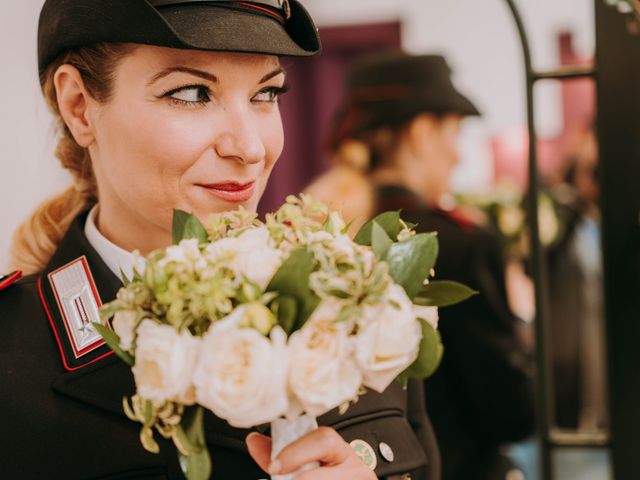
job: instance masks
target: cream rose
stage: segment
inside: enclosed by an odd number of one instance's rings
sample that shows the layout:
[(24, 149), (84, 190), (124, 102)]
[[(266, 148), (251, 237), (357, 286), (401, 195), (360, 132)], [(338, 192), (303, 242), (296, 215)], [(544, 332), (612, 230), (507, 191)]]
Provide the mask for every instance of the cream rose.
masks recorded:
[(130, 351), (132, 347), (135, 336), (135, 331), (136, 321), (138, 317), (138, 313), (133, 310), (124, 310), (116, 313), (113, 318), (112, 323), (113, 329), (119, 338), (121, 348), (126, 351)]
[(394, 379), (416, 360), (422, 335), (421, 326), (414, 313), (412, 304), (402, 287), (396, 284), (391, 284), (385, 293), (383, 303), (374, 305), (367, 305), (362, 310), (362, 315), (358, 322), (360, 329), (354, 340), (355, 344), (357, 361), (364, 374), (364, 385), (378, 392), (383, 392)]
[(132, 368), (139, 396), (159, 404), (169, 400), (174, 400), (191, 405), (194, 401), (191, 377), (198, 358), (200, 341), (187, 331), (179, 333), (171, 326), (158, 324), (152, 320), (144, 319), (137, 330), (137, 344), (134, 367)]
[(271, 246), (269, 232), (265, 227), (248, 229), (237, 237), (228, 237), (217, 241), (209, 245), (206, 250), (208, 257), (211, 261), (223, 261), (238, 275), (243, 276), (264, 290), (273, 276), (281, 265), (283, 260), (281, 252)]
[(348, 322), (336, 322), (340, 309), (340, 302), (330, 297), (319, 305), (302, 329), (292, 334), (289, 340), (290, 365), (289, 385), (303, 410), (312, 415), (319, 416), (347, 401), (355, 399), (362, 384), (362, 374), (352, 356), (352, 347), (348, 335)]
[(269, 422), (281, 416), (287, 411), (289, 403), (286, 385), (288, 369), (288, 359), (285, 333), (278, 325), (272, 329), (269, 339), (253, 328), (243, 328), (239, 325), (244, 321), (245, 309), (241, 305), (226, 318), (212, 325), (204, 337), (201, 357), (194, 375), (197, 401), (233, 426), (240, 428), (248, 428)]
[(434, 329), (438, 328), (439, 317), (438, 308), (426, 306), (415, 305), (413, 306), (414, 314), (416, 317), (424, 320), (431, 325)]
[(184, 263), (196, 263), (201, 257), (201, 253), (199, 247), (198, 239), (186, 239), (181, 241), (180, 241), (178, 245), (173, 245), (167, 248), (163, 263), (171, 262)]

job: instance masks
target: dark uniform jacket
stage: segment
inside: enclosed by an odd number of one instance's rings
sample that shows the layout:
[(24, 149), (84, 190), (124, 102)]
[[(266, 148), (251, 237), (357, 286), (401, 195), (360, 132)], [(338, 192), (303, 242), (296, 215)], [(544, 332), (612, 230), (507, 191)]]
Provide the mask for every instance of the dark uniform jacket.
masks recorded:
[[(124, 416), (121, 397), (134, 393), (135, 387), (129, 367), (103, 346), (77, 360), (70, 352), (62, 318), (48, 279), (49, 273), (85, 255), (103, 303), (112, 300), (121, 284), (90, 245), (83, 233), (86, 212), (74, 221), (50, 263), (42, 274), (30, 276), (0, 292), (0, 468), (2, 478), (39, 479), (182, 479), (174, 446), (155, 435), (161, 445), (160, 455), (149, 454), (142, 447), (138, 437), (140, 426)], [(342, 416), (333, 410), (318, 420), (320, 424), (335, 427), (348, 442), (358, 439), (366, 441), (377, 458), (376, 474), (382, 479), (410, 473), (414, 479), (439, 480), (439, 457), (431, 426), (425, 412), (421, 383), (414, 384), (406, 391), (395, 383), (383, 394), (368, 392)], [(248, 455), (244, 440), (249, 431), (232, 428), (225, 422), (209, 414), (205, 421), (206, 435), (212, 457), (213, 479), (255, 479), (268, 477)], [(388, 444), (394, 454), (386, 461), (380, 453), (380, 442)]]
[(428, 412), (433, 424), (441, 451), (443, 480), (467, 480), (504, 479), (510, 464), (499, 453), (500, 443), (522, 439), (532, 432), (534, 421), (533, 396), (527, 359), (515, 335), (515, 319), (507, 305), (504, 277), (504, 266), (499, 240), (488, 232), (450, 214), (428, 208), (414, 194), (400, 187), (384, 187), (378, 190), (378, 211), (402, 210), (402, 218), (417, 225), (418, 232), (438, 231), (440, 251), (435, 268), (436, 278), (461, 282), (478, 291), (479, 295), (458, 305), (441, 309), (439, 326), (444, 347), (443, 361), (437, 372), (425, 382), (425, 394)]

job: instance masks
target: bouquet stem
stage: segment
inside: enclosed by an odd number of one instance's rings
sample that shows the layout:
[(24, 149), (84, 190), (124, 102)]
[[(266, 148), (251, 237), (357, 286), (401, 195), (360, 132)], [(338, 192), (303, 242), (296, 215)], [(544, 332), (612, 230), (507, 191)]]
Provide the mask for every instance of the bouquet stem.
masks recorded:
[[(292, 420), (281, 418), (271, 422), (272, 449), (271, 456), (273, 461), (285, 447), (306, 434), (316, 429), (318, 425), (315, 417), (307, 414), (296, 417)], [(297, 471), (289, 474), (281, 475), (273, 475), (270, 480), (291, 480), (299, 473), (318, 467), (317, 461), (306, 465)]]

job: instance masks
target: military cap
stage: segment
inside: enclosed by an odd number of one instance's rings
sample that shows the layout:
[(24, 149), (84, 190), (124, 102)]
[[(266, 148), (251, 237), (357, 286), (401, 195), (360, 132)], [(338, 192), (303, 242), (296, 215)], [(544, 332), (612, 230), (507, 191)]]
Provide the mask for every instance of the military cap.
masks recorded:
[(66, 50), (102, 42), (135, 43), (175, 48), (269, 54), (287, 56), (311, 56), (321, 49), (317, 30), (309, 14), (298, 0), (249, 0), (245, 1), (225, 0), (47, 0), (41, 10), (38, 33), (38, 59), (41, 72), (58, 56)]
[(465, 116), (481, 115), (475, 105), (455, 88), (451, 79), (451, 70), (444, 57), (437, 55), (412, 55), (401, 52), (390, 52), (365, 57), (355, 62), (349, 70), (345, 84), (346, 96), (345, 108), (338, 123), (338, 140), (375, 128), (385, 125), (401, 124), (420, 113), (427, 112), (439, 115), (455, 113)]

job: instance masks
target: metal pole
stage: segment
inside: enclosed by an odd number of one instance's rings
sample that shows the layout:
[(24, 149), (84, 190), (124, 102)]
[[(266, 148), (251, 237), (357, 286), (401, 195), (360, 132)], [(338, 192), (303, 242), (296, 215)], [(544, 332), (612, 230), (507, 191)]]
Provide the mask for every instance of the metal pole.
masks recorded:
[(534, 100), (534, 84), (537, 76), (533, 70), (528, 39), (522, 18), (513, 0), (505, 0), (511, 12), (517, 28), (522, 48), (526, 78), (527, 121), (529, 134), (529, 163), (528, 167), (529, 179), (528, 212), (529, 219), (531, 250), (531, 266), (535, 289), (535, 331), (536, 343), (537, 385), (536, 405), (537, 415), (537, 427), (539, 438), (541, 475), (543, 480), (552, 480), (552, 474), (549, 437), (550, 413), (550, 389), (548, 359), (546, 352), (546, 330), (547, 308), (548, 304), (544, 288), (547, 284), (546, 273), (539, 236), (538, 201), (538, 187), (539, 183), (537, 163)]

